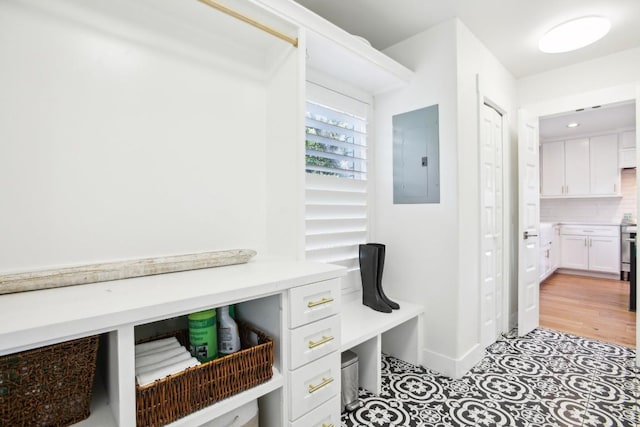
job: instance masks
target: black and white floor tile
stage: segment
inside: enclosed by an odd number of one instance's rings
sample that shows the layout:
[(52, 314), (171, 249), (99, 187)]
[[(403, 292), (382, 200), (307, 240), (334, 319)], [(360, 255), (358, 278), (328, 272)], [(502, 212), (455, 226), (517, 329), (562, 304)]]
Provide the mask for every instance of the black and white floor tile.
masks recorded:
[(387, 355), (382, 357), (382, 393), (378, 396), (360, 389), (360, 408), (342, 415), (342, 427), (389, 427), (393, 426), (430, 427), (455, 427), (470, 426), (493, 427), (503, 426), (544, 427), (602, 427), (609, 426), (640, 427), (640, 369), (635, 366), (635, 352), (627, 348), (544, 329), (537, 329), (521, 338), (513, 330), (488, 348), (482, 361), (461, 379), (448, 378), (428, 369), (413, 365)]

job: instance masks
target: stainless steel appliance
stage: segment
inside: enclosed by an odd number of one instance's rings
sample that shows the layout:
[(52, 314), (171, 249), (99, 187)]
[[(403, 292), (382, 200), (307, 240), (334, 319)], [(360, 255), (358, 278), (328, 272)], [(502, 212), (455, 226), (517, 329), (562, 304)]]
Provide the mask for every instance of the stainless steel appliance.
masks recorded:
[(630, 248), (631, 240), (631, 233), (636, 233), (637, 229), (637, 224), (621, 224), (621, 257), (620, 280), (630, 280), (630, 272), (631, 252)]

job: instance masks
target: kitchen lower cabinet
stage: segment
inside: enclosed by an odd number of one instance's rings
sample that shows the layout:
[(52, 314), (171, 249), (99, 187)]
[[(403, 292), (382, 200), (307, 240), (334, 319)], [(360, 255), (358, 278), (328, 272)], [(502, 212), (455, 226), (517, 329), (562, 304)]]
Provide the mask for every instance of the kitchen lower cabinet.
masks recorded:
[(589, 255), (586, 236), (579, 236), (569, 235), (561, 237), (561, 265), (563, 268), (567, 268), (583, 270), (589, 270)]
[(619, 274), (620, 268), (620, 239), (611, 237), (589, 237), (589, 269), (595, 271)]
[(620, 226), (602, 226), (562, 225), (561, 230), (561, 254), (560, 267), (564, 268), (604, 273), (619, 274), (620, 264)]

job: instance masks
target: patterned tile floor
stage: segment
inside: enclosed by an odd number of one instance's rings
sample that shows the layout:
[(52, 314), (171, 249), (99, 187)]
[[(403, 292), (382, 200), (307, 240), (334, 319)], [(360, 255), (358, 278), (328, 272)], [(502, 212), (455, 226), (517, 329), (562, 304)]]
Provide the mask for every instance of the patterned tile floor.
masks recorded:
[(393, 357), (383, 355), (383, 383), (381, 396), (377, 396), (365, 390), (360, 390), (361, 408), (342, 416), (342, 427), (363, 426), (385, 427), (389, 426), (444, 427), (478, 426), (487, 427), (507, 426), (548, 427), (582, 426), (587, 427), (619, 426), (640, 427), (640, 369), (635, 366), (635, 352), (627, 348), (544, 329), (537, 329), (521, 338), (513, 331), (488, 348), (482, 361), (461, 379), (451, 379), (431, 370), (409, 364)]

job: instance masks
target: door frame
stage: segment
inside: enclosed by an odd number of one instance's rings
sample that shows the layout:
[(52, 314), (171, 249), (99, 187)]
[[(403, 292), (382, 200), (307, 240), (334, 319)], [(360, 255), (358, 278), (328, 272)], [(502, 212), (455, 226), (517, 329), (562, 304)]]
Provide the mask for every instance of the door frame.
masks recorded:
[[(519, 107), (527, 110), (529, 113), (538, 117), (567, 112), (588, 106), (603, 105), (620, 102), (635, 100), (636, 106), (636, 131), (638, 128), (637, 126), (640, 121), (640, 85), (634, 84), (623, 85), (556, 98), (539, 103), (520, 106)], [(636, 315), (636, 365), (640, 367), (640, 315)], [(640, 132), (636, 132), (636, 161), (640, 167)], [(640, 197), (638, 200), (637, 210), (640, 215)], [(637, 183), (639, 189), (640, 187), (640, 177), (637, 175)], [(521, 147), (522, 141), (518, 141), (518, 151)], [(640, 293), (637, 300), (640, 304)], [(638, 278), (640, 276), (637, 271)], [(519, 204), (517, 208), (519, 211)]]

